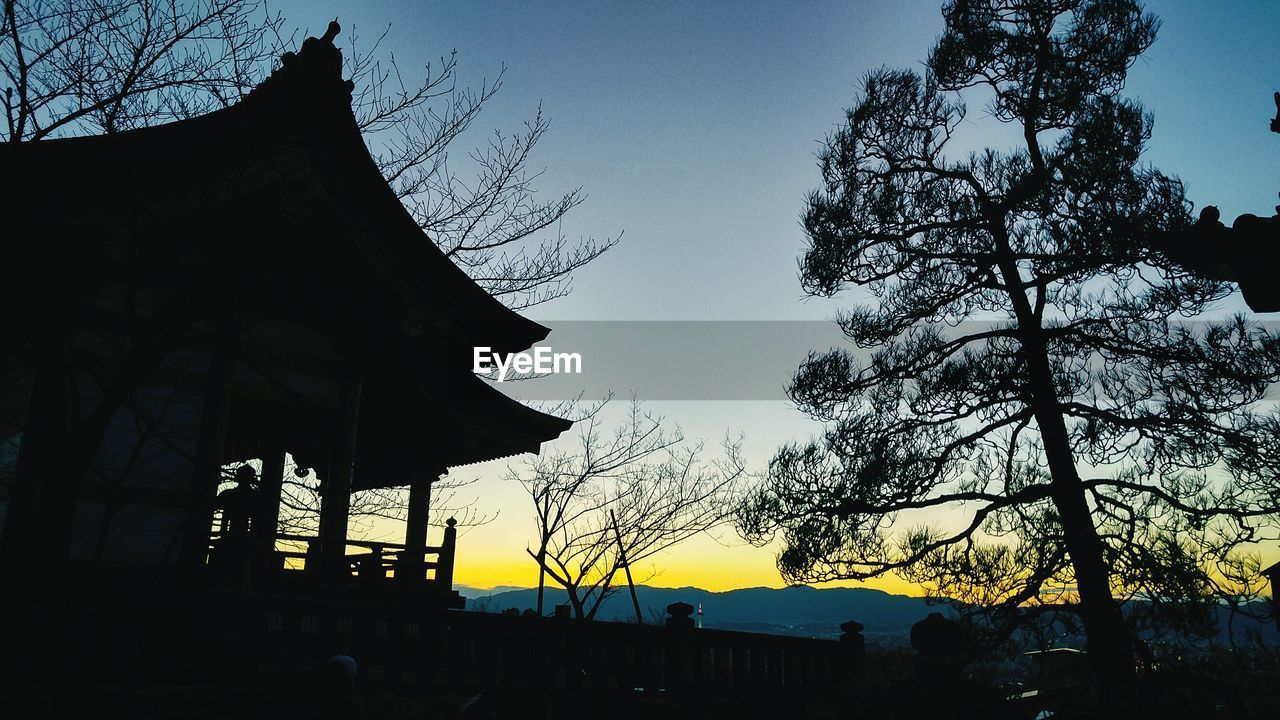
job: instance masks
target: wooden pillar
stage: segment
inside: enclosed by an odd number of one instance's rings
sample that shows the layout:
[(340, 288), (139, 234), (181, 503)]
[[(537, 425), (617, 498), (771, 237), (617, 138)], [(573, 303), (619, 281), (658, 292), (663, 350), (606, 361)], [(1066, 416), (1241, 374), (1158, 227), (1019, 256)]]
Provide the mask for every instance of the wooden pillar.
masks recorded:
[(221, 467), (224, 460), (229, 398), (228, 393), (235, 338), (233, 327), (224, 319), (217, 330), (209, 356), (209, 363), (205, 380), (199, 435), (193, 471), (191, 510), (184, 524), (180, 555), (181, 564), (189, 568), (199, 567), (205, 564), (209, 547), (211, 522), (221, 477)]
[(274, 552), (279, 516), (279, 507), (281, 498), (285, 458), (285, 451), (280, 450), (266, 453), (264, 457), (252, 527), (255, 544), (259, 551), (269, 556)]
[(352, 376), (344, 382), (337, 426), (328, 471), (322, 479), (319, 538), (321, 547), (321, 571), (327, 580), (344, 582), (351, 577), (345, 556), (352, 482), (361, 390), (361, 380)]
[(419, 584), (425, 580), (424, 559), (429, 521), (431, 494), (431, 489), (435, 479), (429, 471), (418, 470), (414, 472), (410, 487), (409, 501), (406, 520), (405, 549), (397, 568), (397, 579), (408, 584)]

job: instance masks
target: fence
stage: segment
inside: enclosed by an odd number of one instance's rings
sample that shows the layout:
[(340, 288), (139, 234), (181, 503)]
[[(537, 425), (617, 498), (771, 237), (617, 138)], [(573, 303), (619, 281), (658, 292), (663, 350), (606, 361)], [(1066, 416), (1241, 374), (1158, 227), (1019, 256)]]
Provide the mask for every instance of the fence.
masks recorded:
[(706, 699), (766, 697), (783, 698), (841, 687), (853, 679), (861, 653), (861, 642), (812, 639), (678, 626), (662, 626), (503, 615), (261, 596), (229, 599), (223, 606), (233, 631), (223, 636), (261, 663), (263, 672), (286, 674), (334, 654), (348, 654), (358, 659), (361, 684), (372, 689), (426, 693), (438, 690), (480, 692), (520, 681), (531, 682), (548, 692), (645, 692)]

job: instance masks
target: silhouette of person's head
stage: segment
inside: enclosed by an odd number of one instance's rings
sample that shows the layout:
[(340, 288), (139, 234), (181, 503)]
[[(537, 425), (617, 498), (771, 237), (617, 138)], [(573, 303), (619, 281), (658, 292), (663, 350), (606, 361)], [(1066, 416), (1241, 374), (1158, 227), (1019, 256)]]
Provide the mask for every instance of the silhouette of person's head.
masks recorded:
[(338, 693), (348, 692), (353, 687), (358, 668), (356, 661), (350, 655), (335, 655), (328, 658), (320, 667), (320, 677), (328, 690)]
[(354, 720), (365, 717), (362, 707), (355, 691), (357, 672), (357, 663), (353, 657), (343, 654), (337, 654), (329, 657), (314, 668), (311, 687), (304, 705), (305, 712), (303, 716), (309, 717)]
[(1216, 223), (1220, 221), (1220, 211), (1216, 206), (1210, 205), (1206, 205), (1200, 212), (1199, 217), (1199, 221), (1203, 223)]
[(257, 475), (251, 465), (243, 465), (236, 469), (234, 477), (234, 482), (241, 486), (250, 486), (256, 483)]

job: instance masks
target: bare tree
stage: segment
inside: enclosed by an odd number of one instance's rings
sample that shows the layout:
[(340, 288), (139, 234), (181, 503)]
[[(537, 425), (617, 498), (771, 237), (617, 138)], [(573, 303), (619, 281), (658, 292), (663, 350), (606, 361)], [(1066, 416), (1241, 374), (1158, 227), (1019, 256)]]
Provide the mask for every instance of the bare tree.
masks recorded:
[(6, 142), (25, 142), (67, 136), (118, 132), (197, 115), (231, 104), (252, 89), (279, 54), (282, 17), (267, 13), (265, 3), (234, 0), (211, 0), (206, 2), (93, 0), (6, 0), (0, 27), (0, 67), (5, 77)]
[[(425, 68), (422, 79), (407, 82), (394, 58), (380, 59), (376, 51), (387, 33), (383, 33), (368, 51), (358, 51), (359, 35), (353, 31), (348, 38), (352, 50), (347, 70), (357, 87), (353, 100), (357, 121), (383, 174), (427, 235), (480, 285), (513, 309), (524, 309), (568, 294), (572, 273), (615, 245), (621, 236), (599, 241), (590, 238), (573, 243), (559, 232), (559, 223), (567, 213), (586, 198), (578, 187), (548, 201), (539, 201), (534, 186), (542, 171), (530, 168), (531, 152), (550, 127), (540, 108), (519, 132), (507, 134), (494, 130), (483, 144), (468, 151), (465, 171), (450, 163), (449, 146), (467, 132), (488, 101), (501, 89), (504, 67), (496, 79), (477, 88), (458, 88), (456, 52)], [(533, 236), (555, 227), (552, 237), (536, 241)]]
[(556, 450), (508, 470), (508, 479), (522, 483), (532, 500), (538, 544), (526, 550), (539, 566), (538, 614), (542, 615), (545, 581), (547, 577), (565, 590), (576, 618), (593, 619), (605, 599), (617, 590), (618, 572), (724, 523), (732, 513), (745, 472), (740, 439), (724, 441), (724, 456), (707, 462), (703, 442), (688, 442), (679, 428), (664, 430), (662, 417), (647, 412), (638, 401), (633, 400), (624, 419), (611, 431), (604, 429), (607, 399), (589, 408), (578, 421), (577, 447), (572, 451)]
[[(119, 132), (199, 115), (238, 102), (275, 68), (281, 53), (295, 48), (299, 32), (285, 32), (286, 20), (257, 0), (6, 0), (0, 24), (0, 71), (3, 75), (5, 125), (0, 141), (26, 142), (58, 137)], [(393, 55), (379, 52), (389, 27), (365, 50), (355, 29), (348, 34), (345, 73), (354, 81), (353, 111), (377, 164), (427, 236), (480, 285), (513, 308), (526, 308), (567, 294), (572, 273), (613, 246), (619, 238), (570, 242), (557, 229), (562, 217), (585, 199), (579, 187), (544, 202), (535, 195), (535, 184), (541, 172), (531, 167), (531, 152), (550, 126), (540, 110), (517, 133), (494, 132), (488, 140), (466, 153), (467, 163), (450, 163), (450, 150), (501, 87), (502, 75), (475, 88), (458, 86), (456, 52), (408, 78)], [(557, 231), (545, 240), (539, 234), (554, 227)]]
[[(297, 466), (290, 457), (286, 464), (281, 491), (279, 532), (283, 534), (314, 535), (318, 532), (321, 501), (321, 482), (314, 469)], [(358, 539), (375, 539), (378, 521), (403, 522), (409, 509), (408, 489), (404, 487), (389, 487), (357, 491), (351, 494), (349, 513), (349, 535)], [(476, 478), (448, 477), (433, 483), (430, 525), (444, 528), (447, 518), (453, 518), (461, 528), (491, 522), (495, 514), (483, 512), (477, 507), (477, 498), (461, 496), (463, 490), (476, 482)]]

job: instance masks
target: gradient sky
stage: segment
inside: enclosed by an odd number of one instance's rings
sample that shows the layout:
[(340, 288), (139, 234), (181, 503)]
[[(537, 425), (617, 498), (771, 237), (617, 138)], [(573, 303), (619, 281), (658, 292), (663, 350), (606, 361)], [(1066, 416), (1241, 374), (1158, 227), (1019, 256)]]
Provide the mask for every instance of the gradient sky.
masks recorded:
[[(566, 218), (562, 230), (568, 237), (625, 235), (621, 245), (577, 275), (572, 295), (529, 313), (554, 329), (557, 320), (825, 319), (850, 299), (804, 300), (797, 280), (796, 261), (805, 243), (798, 219), (806, 192), (819, 181), (814, 153), (853, 101), (859, 76), (880, 65), (918, 68), (942, 26), (938, 0), (886, 0), (878, 2), (357, 2), (271, 1), (270, 6), (315, 36), (336, 15), (346, 30), (354, 27), (369, 40), (391, 26), (383, 45), (407, 71), (458, 49), (461, 82), (477, 86), (506, 64), (505, 86), (474, 126), (480, 132), (519, 130), (541, 104), (552, 125), (534, 157), (547, 195), (582, 185), (588, 201)], [(1218, 204), (1227, 220), (1243, 212), (1269, 214), (1280, 189), (1280, 138), (1268, 132), (1273, 92), (1280, 88), (1280, 8), (1272, 1), (1151, 0), (1146, 6), (1164, 21), (1158, 42), (1131, 71), (1127, 94), (1142, 100), (1157, 122), (1146, 161), (1182, 178), (1196, 204)], [(499, 480), (504, 462), (455, 470), (456, 476), (480, 478), (472, 488), (481, 512), (499, 512), (497, 521), (468, 531), (460, 540), (458, 582), (480, 586), (530, 584), (537, 573), (523, 551), (532, 526), (522, 491)], [(748, 458), (760, 469), (780, 442), (808, 437), (816, 428), (784, 402), (663, 402), (653, 406), (690, 434), (714, 440), (728, 430), (746, 432)], [(719, 541), (693, 542), (657, 560), (655, 585), (721, 588), (780, 584), (770, 550), (748, 549), (727, 532)], [(976, 145), (1005, 145), (981, 107), (974, 106), (962, 127), (964, 141)], [(888, 580), (879, 587), (909, 591), (903, 584)], [(1224, 311), (1244, 308), (1236, 299)]]

